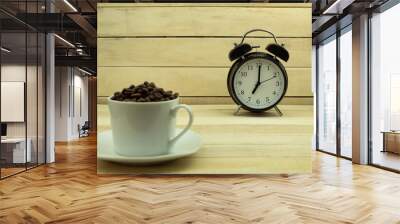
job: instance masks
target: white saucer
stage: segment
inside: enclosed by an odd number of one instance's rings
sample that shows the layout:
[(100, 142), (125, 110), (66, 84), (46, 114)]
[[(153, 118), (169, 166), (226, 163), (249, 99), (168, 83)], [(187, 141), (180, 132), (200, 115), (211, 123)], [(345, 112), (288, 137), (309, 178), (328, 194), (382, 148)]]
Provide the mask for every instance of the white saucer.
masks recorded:
[[(169, 151), (169, 154), (156, 156), (138, 157), (137, 156), (133, 157), (122, 156), (116, 153), (115, 154), (112, 136), (112, 130), (101, 132), (98, 136), (98, 140), (97, 155), (98, 159), (104, 160), (112, 162), (128, 164), (133, 165), (148, 165), (165, 162), (188, 156), (189, 156), (197, 152), (200, 148), (201, 144), (201, 140), (200, 136), (196, 133), (190, 130), (179, 139), (177, 141), (172, 147)], [(176, 130), (178, 134), (182, 129), (177, 129)]]

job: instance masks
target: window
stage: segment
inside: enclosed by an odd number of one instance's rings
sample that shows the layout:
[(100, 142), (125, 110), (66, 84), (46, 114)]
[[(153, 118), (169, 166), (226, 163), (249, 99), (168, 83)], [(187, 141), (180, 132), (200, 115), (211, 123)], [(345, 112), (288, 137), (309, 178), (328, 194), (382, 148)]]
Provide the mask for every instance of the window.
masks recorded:
[(352, 158), (352, 34), (351, 25), (341, 31), (340, 42), (340, 107), (340, 155), (345, 157)]
[(318, 96), (318, 106), (317, 110), (318, 116), (318, 149), (324, 151), (331, 153), (336, 153), (336, 75), (336, 36), (332, 36), (332, 37), (320, 44), (318, 48), (318, 82), (317, 86)]
[[(0, 86), (1, 94), (0, 103), (2, 137), (0, 147), (0, 178), (4, 178), (37, 166), (41, 164), (45, 163), (45, 62), (46, 58), (45, 45), (45, 34), (29, 26), (7, 14), (0, 12), (0, 44), (1, 48), (0, 67)], [(42, 1), (20, 1), (15, 9), (17, 13), (41, 13), (41, 6), (46, 2)], [(5, 2), (1, 1), (0, 6), (6, 6), (15, 5), (16, 2), (9, 1)]]
[(399, 4), (381, 13), (373, 15), (371, 22), (371, 37), (372, 41), (371, 46), (371, 60), (372, 60), (370, 104), (371, 104), (370, 119), (371, 123), (370, 127), (372, 146), (370, 155), (370, 159), (373, 164), (396, 170), (400, 170), (400, 105), (399, 101), (400, 93), (400, 64), (398, 60), (398, 52), (400, 52), (400, 34), (397, 29), (400, 18), (400, 4)]

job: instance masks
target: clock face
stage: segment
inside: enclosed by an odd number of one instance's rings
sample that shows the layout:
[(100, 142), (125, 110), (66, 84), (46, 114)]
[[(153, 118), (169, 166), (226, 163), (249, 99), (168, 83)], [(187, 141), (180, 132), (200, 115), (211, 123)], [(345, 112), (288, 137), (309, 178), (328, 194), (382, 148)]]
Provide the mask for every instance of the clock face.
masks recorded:
[(251, 109), (260, 110), (272, 107), (281, 100), (286, 91), (287, 83), (286, 73), (278, 65), (268, 58), (258, 57), (247, 60), (238, 67), (233, 78), (233, 87), (237, 100), (244, 105)]

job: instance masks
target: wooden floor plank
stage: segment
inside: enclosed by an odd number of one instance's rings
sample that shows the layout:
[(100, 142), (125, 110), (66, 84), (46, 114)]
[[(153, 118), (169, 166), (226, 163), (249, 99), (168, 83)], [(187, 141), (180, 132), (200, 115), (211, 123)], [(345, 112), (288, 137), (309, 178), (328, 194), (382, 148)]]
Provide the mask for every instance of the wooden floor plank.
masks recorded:
[(375, 223), (400, 223), (400, 175), (369, 166), (355, 165), (349, 161), (318, 152), (313, 152), (313, 174), (281, 175), (194, 175), (172, 176), (159, 175), (145, 176), (97, 176), (96, 171), (96, 138), (93, 136), (69, 143), (57, 143), (56, 148), (56, 163), (42, 166), (0, 181), (0, 223), (151, 223)]

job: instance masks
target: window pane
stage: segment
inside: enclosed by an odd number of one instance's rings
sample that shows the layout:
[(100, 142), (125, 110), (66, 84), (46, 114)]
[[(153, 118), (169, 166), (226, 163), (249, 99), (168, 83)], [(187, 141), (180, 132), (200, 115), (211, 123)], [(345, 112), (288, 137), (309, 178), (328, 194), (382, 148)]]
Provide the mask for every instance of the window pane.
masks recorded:
[(351, 158), (352, 156), (352, 34), (351, 29), (346, 32), (341, 35), (340, 40), (340, 98), (340, 107), (341, 135), (340, 137), (341, 141), (341, 155)]
[(37, 82), (38, 80), (38, 164), (41, 164), (45, 163), (45, 107), (45, 86), (46, 88), (45, 81), (46, 81), (45, 76), (45, 59), (46, 61), (45, 42), (46, 44), (45, 34), (39, 32), (38, 39), (39, 37), (38, 44), (38, 77)]
[(333, 153), (336, 153), (336, 39), (334, 35), (332, 38), (319, 46), (318, 51), (318, 121), (318, 148), (321, 150)]
[[(45, 60), (46, 56), (45, 51), (45, 35), (37, 30), (12, 17), (0, 11), (0, 32), (1, 56), (0, 60), (1, 72), (1, 108), (2, 140), (0, 146), (0, 177), (2, 178), (25, 170), (45, 162)], [(44, 13), (45, 0), (36, 1), (0, 1), (0, 7), (14, 15), (21, 16), (25, 13)]]
[(398, 60), (398, 52), (400, 52), (400, 33), (393, 27), (398, 27), (398, 21), (400, 21), (400, 5), (397, 5), (392, 8), (380, 14), (374, 15), (372, 19), (372, 81), (372, 98), (371, 102), (372, 106), (371, 116), (372, 124), (372, 163), (398, 170), (400, 170), (400, 112), (399, 108), (400, 82), (400, 64)]
[(37, 53), (37, 45), (38, 37), (36, 32), (32, 32), (28, 31), (27, 36), (28, 51), (27, 60), (27, 79), (26, 83), (27, 87), (27, 100), (26, 98), (27, 106), (26, 110), (27, 112), (27, 140), (31, 151), (30, 155), (30, 159), (27, 165), (28, 168), (33, 167), (37, 165), (37, 151), (38, 147), (37, 136), (38, 129), (37, 120), (38, 113), (37, 112), (37, 97), (38, 90), (37, 86), (38, 78), (37, 76), (38, 72), (37, 64), (38, 58)]
[(26, 161), (30, 159), (29, 144), (26, 144), (26, 134), (25, 105), (24, 101), (26, 88), (26, 32), (1, 32), (1, 46), (9, 50), (6, 51), (2, 50), (1, 55), (1, 121), (3, 132), (2, 130), (1, 151), (1, 172), (2, 178), (25, 170)]

